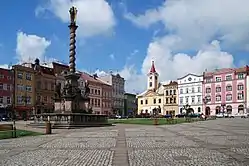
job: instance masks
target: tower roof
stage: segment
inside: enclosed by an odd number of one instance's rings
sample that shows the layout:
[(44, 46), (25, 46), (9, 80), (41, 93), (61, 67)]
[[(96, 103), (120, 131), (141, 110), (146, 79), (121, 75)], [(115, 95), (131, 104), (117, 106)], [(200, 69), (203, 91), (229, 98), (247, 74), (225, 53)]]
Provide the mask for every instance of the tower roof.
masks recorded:
[(155, 68), (154, 61), (152, 61), (152, 65), (150, 71), (150, 73), (157, 73)]

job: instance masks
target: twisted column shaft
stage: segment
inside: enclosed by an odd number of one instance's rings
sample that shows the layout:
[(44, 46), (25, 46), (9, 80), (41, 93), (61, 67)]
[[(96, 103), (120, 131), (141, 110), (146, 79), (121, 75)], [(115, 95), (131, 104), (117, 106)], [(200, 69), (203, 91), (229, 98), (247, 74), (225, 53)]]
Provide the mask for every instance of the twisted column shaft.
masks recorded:
[(69, 26), (70, 30), (70, 42), (69, 47), (70, 45), (69, 54), (69, 70), (71, 73), (75, 73), (76, 69), (76, 65), (75, 63), (76, 59), (75, 57), (76, 53), (75, 49), (76, 51), (76, 30), (78, 26), (74, 23), (75, 24), (71, 23)]

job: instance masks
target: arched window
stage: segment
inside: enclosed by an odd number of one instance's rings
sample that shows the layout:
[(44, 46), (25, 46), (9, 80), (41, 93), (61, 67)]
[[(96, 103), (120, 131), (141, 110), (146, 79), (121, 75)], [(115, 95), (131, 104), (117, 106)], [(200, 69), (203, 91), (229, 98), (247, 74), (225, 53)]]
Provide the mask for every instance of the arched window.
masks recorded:
[(243, 114), (244, 112), (244, 105), (239, 105), (238, 108), (238, 112), (239, 114)]
[(226, 108), (228, 114), (232, 114), (232, 106), (230, 105), (229, 104)]

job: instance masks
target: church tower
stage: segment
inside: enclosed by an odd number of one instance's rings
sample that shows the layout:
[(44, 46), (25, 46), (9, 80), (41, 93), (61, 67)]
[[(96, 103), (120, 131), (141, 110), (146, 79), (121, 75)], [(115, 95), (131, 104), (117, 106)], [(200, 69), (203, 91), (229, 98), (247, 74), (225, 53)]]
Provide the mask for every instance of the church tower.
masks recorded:
[(156, 91), (158, 87), (158, 78), (159, 74), (157, 73), (155, 68), (154, 61), (152, 61), (152, 65), (150, 71), (147, 75), (148, 76), (147, 81), (147, 89), (150, 90)]

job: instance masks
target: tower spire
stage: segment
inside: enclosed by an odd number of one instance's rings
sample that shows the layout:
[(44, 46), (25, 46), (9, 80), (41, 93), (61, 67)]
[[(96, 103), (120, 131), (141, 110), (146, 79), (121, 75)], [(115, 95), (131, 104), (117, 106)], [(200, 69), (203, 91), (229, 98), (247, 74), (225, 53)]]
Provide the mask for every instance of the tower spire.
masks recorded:
[(150, 73), (157, 73), (155, 68), (154, 61), (152, 61), (152, 65), (150, 71)]

